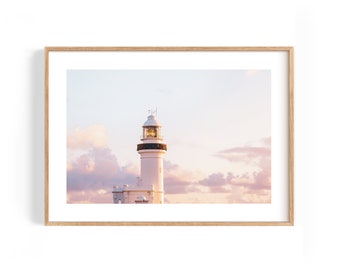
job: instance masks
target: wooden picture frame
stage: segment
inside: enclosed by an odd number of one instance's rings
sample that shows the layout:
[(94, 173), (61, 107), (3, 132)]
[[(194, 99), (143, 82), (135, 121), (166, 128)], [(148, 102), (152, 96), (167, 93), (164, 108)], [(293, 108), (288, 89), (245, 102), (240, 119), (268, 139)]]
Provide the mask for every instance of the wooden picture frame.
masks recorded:
[[(294, 224), (294, 135), (293, 91), (294, 79), (293, 47), (45, 47), (45, 225), (127, 226), (290, 226)], [(225, 139), (233, 126), (234, 135), (227, 139), (228, 143), (217, 151), (220, 142), (209, 133), (209, 144), (215, 144), (208, 161), (202, 160), (207, 165), (214, 157), (217, 163), (227, 162), (230, 173), (210, 170), (202, 178), (193, 178), (194, 168), (188, 173), (189, 167), (185, 167), (170, 183), (171, 172), (166, 180), (172, 193), (162, 195), (168, 203), (142, 205), (129, 203), (120, 205), (107, 204), (115, 179), (132, 179), (137, 173), (117, 165), (115, 159), (125, 158), (126, 164), (134, 158), (120, 149), (121, 155), (105, 152), (116, 171), (109, 169), (110, 178), (105, 176), (106, 167), (101, 167), (83, 152), (98, 149), (110, 144), (110, 132), (111, 127), (97, 125), (98, 119), (104, 123), (109, 115), (120, 115), (125, 121), (124, 125), (116, 118), (114, 132), (122, 141), (136, 131), (141, 134), (143, 121), (129, 121), (141, 112), (143, 106), (146, 112), (139, 119), (146, 119), (148, 109), (153, 110), (150, 115), (155, 115), (156, 109), (167, 120), (168, 126), (175, 127), (172, 120), (180, 127), (199, 127), (199, 122), (214, 121), (221, 128), (225, 125), (231, 126), (228, 133), (225, 128), (221, 132)], [(215, 105), (210, 105), (209, 94), (214, 92), (214, 77), (219, 78), (219, 83), (233, 81), (229, 88), (241, 89), (242, 76), (260, 76), (267, 87), (263, 95), (256, 94), (256, 89), (262, 89), (259, 77), (249, 82), (250, 90), (237, 99), (227, 98), (217, 89), (214, 98)], [(174, 102), (177, 106), (151, 104), (143, 97), (151, 88), (168, 97), (168, 101), (185, 98), (188, 105), (184, 102)], [(178, 169), (181, 152), (173, 150), (171, 154), (172, 160), (167, 162), (163, 170)], [(258, 134), (270, 134), (265, 149), (249, 139)], [(90, 176), (96, 172), (96, 177), (107, 177), (106, 184), (112, 180), (112, 187), (98, 186), (101, 181), (91, 182)], [(164, 131), (164, 138), (168, 141), (168, 148), (177, 149), (178, 137), (172, 137)], [(221, 201), (199, 201), (200, 196), (208, 198), (213, 190)], [(191, 194), (198, 202), (176, 203), (179, 198), (186, 198), (186, 194)], [(174, 91), (171, 87), (172, 80), (187, 86)], [(196, 145), (191, 148), (195, 152), (201, 145), (194, 139), (186, 139), (185, 143), (191, 142)], [(115, 92), (115, 106), (106, 103), (109, 96), (113, 97), (111, 91)], [(251, 112), (257, 112), (264, 105), (268, 109), (254, 118)], [(234, 118), (227, 117), (224, 108), (239, 108), (229, 112)], [(203, 136), (207, 130), (207, 126), (194, 132)], [(264, 171), (260, 168), (264, 159), (269, 170)], [(180, 179), (180, 175), (190, 175), (194, 180)], [(81, 190), (81, 184), (88, 180), (87, 190)], [(133, 149), (137, 165), (140, 153)], [(155, 85), (145, 78), (154, 78), (159, 82)], [(180, 185), (185, 186), (187, 190), (176, 193)], [(186, 128), (183, 136), (194, 137)], [(249, 123), (243, 113), (249, 109)], [(248, 173), (241, 176), (243, 167), (249, 169)], [(135, 137), (132, 148), (136, 146), (140, 138)], [(164, 78), (164, 89), (156, 89), (161, 83)], [(162, 149), (167, 150), (159, 136), (157, 143), (163, 144)], [(98, 194), (104, 194), (106, 201), (101, 201)], [(99, 116), (104, 106), (110, 109)], [(125, 94), (129, 91), (135, 91), (130, 93), (130, 102)], [(245, 144), (232, 144), (241, 140), (241, 136)], [(133, 200), (138, 200), (131, 189), (125, 189), (135, 196)], [(121, 96), (122, 107), (116, 101)], [(169, 185), (181, 180), (176, 187)], [(104, 83), (110, 78), (110, 87)], [(229, 95), (238, 91), (230, 89)], [(127, 174), (120, 178), (118, 172)], [(146, 203), (150, 198), (141, 197)], [(220, 114), (212, 113), (216, 108)], [(190, 154), (196, 158), (201, 154)], [(243, 193), (236, 196), (233, 191)], [(193, 103), (201, 98), (200, 104)], [(222, 105), (227, 99), (229, 105)], [(228, 80), (222, 76), (221, 72), (227, 76)], [(190, 87), (200, 89), (195, 92)], [(121, 196), (124, 191), (118, 188)], [(97, 189), (90, 190), (95, 184)], [(150, 140), (145, 137), (143, 143)], [(254, 123), (261, 123), (258, 128)], [(90, 201), (95, 197), (98, 201)], [(196, 112), (197, 120), (192, 111)], [(143, 128), (148, 126), (145, 121)], [(199, 88), (206, 83), (205, 88)], [(196, 84), (189, 83), (197, 80)]]

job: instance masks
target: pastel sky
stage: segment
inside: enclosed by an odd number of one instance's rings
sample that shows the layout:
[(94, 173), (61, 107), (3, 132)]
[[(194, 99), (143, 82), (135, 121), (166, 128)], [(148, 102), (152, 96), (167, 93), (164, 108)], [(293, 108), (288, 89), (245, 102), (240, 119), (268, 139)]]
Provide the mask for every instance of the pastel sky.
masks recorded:
[(112, 203), (112, 186), (123, 184), (134, 184), (140, 172), (140, 158), (135, 148), (140, 141), (142, 126), (148, 115), (148, 110), (157, 108), (157, 117), (162, 126), (164, 141), (169, 147), (164, 159), (165, 203), (270, 203), (271, 197), (271, 79), (269, 70), (68, 70), (67, 77), (67, 196), (69, 203)]

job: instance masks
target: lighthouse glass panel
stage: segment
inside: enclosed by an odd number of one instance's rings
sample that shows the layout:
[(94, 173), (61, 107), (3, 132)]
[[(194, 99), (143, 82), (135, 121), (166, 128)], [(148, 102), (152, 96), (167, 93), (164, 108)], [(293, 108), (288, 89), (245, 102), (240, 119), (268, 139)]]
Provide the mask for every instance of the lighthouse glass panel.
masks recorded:
[(155, 127), (147, 127), (146, 130), (146, 138), (157, 138), (157, 128)]

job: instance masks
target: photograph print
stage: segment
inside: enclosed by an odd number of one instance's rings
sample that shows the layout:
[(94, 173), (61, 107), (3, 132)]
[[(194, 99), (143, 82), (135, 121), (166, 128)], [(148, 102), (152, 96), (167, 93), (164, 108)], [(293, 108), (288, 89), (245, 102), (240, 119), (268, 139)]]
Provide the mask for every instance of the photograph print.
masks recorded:
[(250, 70), (246, 69), (68, 69), (66, 90), (67, 154), (66, 176), (67, 186), (67, 204), (256, 204), (268, 204), (272, 203), (271, 157), (271, 70), (263, 69)]

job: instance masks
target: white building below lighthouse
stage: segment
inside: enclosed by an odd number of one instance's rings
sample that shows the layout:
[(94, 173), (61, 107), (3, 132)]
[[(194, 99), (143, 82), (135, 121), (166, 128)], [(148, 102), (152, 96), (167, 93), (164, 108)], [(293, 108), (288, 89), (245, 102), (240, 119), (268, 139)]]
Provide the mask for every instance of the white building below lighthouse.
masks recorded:
[(136, 185), (132, 186), (125, 185), (121, 187), (115, 185), (112, 192), (113, 194), (113, 203), (145, 203), (160, 204), (164, 203), (164, 193), (163, 170), (163, 156), (167, 150), (167, 145), (163, 142), (163, 138), (161, 134), (161, 126), (154, 114), (150, 114), (142, 127), (143, 131), (141, 139), (142, 143), (137, 145), (137, 150), (140, 155), (141, 161), (141, 173)]

